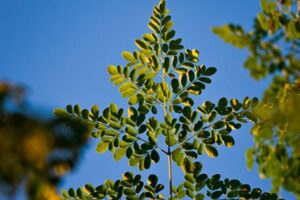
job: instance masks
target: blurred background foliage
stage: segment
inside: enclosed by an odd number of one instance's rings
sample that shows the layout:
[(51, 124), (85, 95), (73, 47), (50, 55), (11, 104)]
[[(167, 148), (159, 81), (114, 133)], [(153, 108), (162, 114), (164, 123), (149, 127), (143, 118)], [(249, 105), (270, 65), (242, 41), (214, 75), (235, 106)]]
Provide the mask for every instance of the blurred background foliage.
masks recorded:
[(41, 119), (34, 113), (30, 114), (26, 111), (27, 105), (24, 99), (25, 95), (25, 91), (23, 87), (2, 81), (0, 84), (0, 193), (2, 197), (6, 196), (9, 199), (14, 199), (22, 186), (25, 187), (27, 199), (38, 200), (49, 199), (54, 200), (59, 199), (56, 188), (66, 173), (74, 168), (79, 161), (80, 151), (87, 142), (87, 129), (79, 123), (67, 122), (68, 126), (63, 125), (65, 121), (54, 119)]
[(258, 170), (262, 178), (271, 178), (274, 192), (277, 192), (281, 187), (293, 193), (300, 199), (300, 94), (300, 0), (261, 0), (261, 9), (254, 21), (252, 30), (246, 31), (241, 25), (227, 24), (223, 26), (213, 28), (213, 32), (226, 42), (236, 47), (248, 50), (248, 55), (243, 66), (250, 71), (252, 77), (257, 80), (270, 78), (271, 82), (268, 88), (264, 92), (261, 105), (254, 113), (259, 119), (252, 128), (255, 143), (253, 147), (246, 152), (246, 156), (248, 168), (252, 168), (255, 162), (258, 164)]

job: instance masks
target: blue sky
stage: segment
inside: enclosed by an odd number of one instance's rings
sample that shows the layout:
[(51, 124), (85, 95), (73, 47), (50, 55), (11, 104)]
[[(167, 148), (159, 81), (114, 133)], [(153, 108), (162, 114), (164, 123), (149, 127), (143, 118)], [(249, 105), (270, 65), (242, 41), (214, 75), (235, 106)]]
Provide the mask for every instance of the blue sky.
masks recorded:
[[(92, 0), (86, 1), (68, 0), (0, 0), (0, 80), (6, 80), (25, 85), (28, 89), (28, 100), (34, 107), (36, 111), (44, 113), (48, 116), (52, 115), (52, 110), (56, 107), (63, 107), (67, 104), (73, 104), (80, 103), (84, 108), (96, 104), (103, 108), (114, 102), (121, 106), (126, 107), (126, 100), (122, 99), (117, 89), (110, 84), (106, 69), (107, 64), (124, 64), (121, 55), (122, 50), (135, 50), (134, 40), (149, 31), (147, 27), (148, 18), (151, 14), (153, 5), (157, 4), (159, 0)], [(249, 73), (242, 66), (247, 53), (225, 44), (211, 32), (211, 27), (231, 22), (243, 24), (250, 30), (253, 18), (259, 10), (259, 1), (247, 0), (232, 0), (228, 1), (210, 0), (198, 0), (172, 1), (168, 0), (167, 4), (175, 24), (174, 27), (178, 36), (183, 38), (183, 42), (186, 48), (197, 48), (200, 52), (200, 63), (217, 67), (218, 72), (213, 78), (213, 84), (208, 87), (197, 101), (201, 101), (210, 99), (215, 101), (224, 96), (242, 98), (246, 96), (260, 96), (267, 85), (268, 81), (257, 82), (250, 78)], [(269, 190), (271, 184), (266, 180), (260, 180), (255, 170), (251, 172), (247, 171), (244, 158), (244, 151), (252, 145), (252, 139), (249, 133), (250, 125), (233, 133), (236, 139), (236, 147), (229, 149), (221, 148), (218, 159), (211, 159), (206, 156), (200, 157), (204, 167), (204, 171), (211, 175), (215, 173), (221, 173), (224, 177), (237, 178), (246, 183)], [(118, 163), (114, 162), (112, 156), (108, 153), (101, 156), (94, 151), (97, 140), (92, 140), (88, 148), (84, 152), (80, 164), (75, 171), (67, 176), (61, 187), (65, 188), (82, 186), (86, 183), (100, 184), (107, 178), (117, 179), (125, 170), (136, 170), (128, 166), (125, 159)], [(145, 174), (156, 173), (161, 177), (161, 181), (166, 182), (167, 178), (166, 160), (162, 160), (161, 166), (154, 166), (151, 172), (146, 170)], [(288, 193), (282, 192), (282, 196), (293, 199)], [(180, 176), (175, 176), (175, 182), (181, 180)]]

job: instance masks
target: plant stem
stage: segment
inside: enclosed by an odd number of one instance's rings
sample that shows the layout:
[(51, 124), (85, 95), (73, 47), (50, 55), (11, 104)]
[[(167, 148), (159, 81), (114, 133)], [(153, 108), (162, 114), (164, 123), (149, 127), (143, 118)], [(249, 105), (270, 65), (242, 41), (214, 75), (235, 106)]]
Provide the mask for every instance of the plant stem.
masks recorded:
[(168, 164), (169, 180), (169, 187), (170, 187), (169, 189), (170, 199), (173, 200), (172, 195), (172, 166), (171, 151), (169, 146), (168, 148)]
[[(192, 132), (192, 136), (191, 136), (185, 140), (178, 146), (174, 149), (173, 150), (171, 153), (171, 154), (176, 150), (182, 147), (182, 145), (190, 140), (196, 136), (199, 132), (196, 133)], [(202, 128), (201, 131), (203, 131), (211, 127), (215, 124), (220, 121), (222, 121), (225, 119), (223, 118), (219, 119), (221, 120), (216, 121), (216, 122)]]

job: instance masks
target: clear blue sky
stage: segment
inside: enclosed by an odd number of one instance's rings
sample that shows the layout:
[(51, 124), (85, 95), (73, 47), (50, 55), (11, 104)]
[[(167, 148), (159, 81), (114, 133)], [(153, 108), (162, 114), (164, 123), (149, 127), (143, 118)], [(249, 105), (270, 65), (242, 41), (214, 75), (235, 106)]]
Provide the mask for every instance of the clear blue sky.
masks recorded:
[[(29, 90), (28, 101), (39, 111), (46, 112), (46, 115), (52, 115), (53, 108), (78, 103), (85, 107), (97, 104), (102, 108), (108, 106), (112, 101), (124, 107), (127, 100), (121, 100), (117, 89), (110, 84), (106, 69), (107, 64), (125, 64), (120, 55), (123, 50), (135, 50), (134, 39), (149, 31), (147, 27), (148, 19), (152, 11), (153, 5), (157, 4), (159, 0), (91, 0), (87, 1), (71, 0), (0, 0), (0, 80), (9, 80), (13, 82), (26, 85)], [(231, 22), (244, 24), (247, 28), (251, 28), (252, 20), (259, 9), (259, 1), (247, 0), (232, 0), (228, 1), (212, 0), (190, 0), (180, 1), (170, 0), (166, 2), (175, 23), (174, 27), (178, 36), (183, 38), (183, 42), (186, 48), (197, 48), (200, 52), (200, 62), (209, 66), (214, 66), (218, 67), (218, 73), (213, 78), (213, 83), (203, 94), (197, 102), (210, 99), (215, 101), (223, 96), (242, 98), (246, 96), (260, 96), (267, 85), (267, 81), (257, 82), (250, 78), (249, 73), (242, 66), (247, 53), (225, 44), (210, 31), (213, 26), (220, 25)], [(244, 151), (252, 145), (252, 138), (249, 134), (250, 125), (238, 131), (233, 133), (236, 140), (236, 146), (230, 149), (220, 148), (219, 158), (212, 159), (205, 156), (199, 157), (204, 166), (204, 171), (211, 175), (215, 173), (221, 173), (223, 177), (238, 178), (243, 182), (269, 190), (270, 185), (268, 180), (260, 180), (255, 170), (251, 172), (246, 170)], [(126, 170), (136, 170), (129, 167), (125, 159), (118, 163), (114, 162), (111, 154), (98, 155), (95, 151), (95, 139), (84, 152), (80, 164), (75, 171), (68, 175), (61, 186), (63, 188), (82, 186), (86, 183), (100, 184), (107, 178), (117, 179)], [(155, 166), (144, 174), (156, 173), (161, 177), (161, 181), (167, 181), (167, 173), (166, 160), (162, 160), (161, 166)], [(282, 192), (282, 196), (288, 199), (293, 199), (288, 193)], [(181, 180), (180, 176), (175, 176), (175, 182)]]

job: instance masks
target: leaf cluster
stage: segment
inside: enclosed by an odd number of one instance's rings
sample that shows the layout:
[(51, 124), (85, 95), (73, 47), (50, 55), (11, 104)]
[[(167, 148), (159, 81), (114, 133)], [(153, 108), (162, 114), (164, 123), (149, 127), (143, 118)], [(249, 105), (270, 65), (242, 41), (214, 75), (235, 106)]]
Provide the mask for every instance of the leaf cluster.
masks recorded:
[[(258, 165), (258, 169), (262, 177), (272, 179), (273, 191), (279, 191), (280, 186), (300, 197), (299, 176), (300, 167), (299, 146), (299, 138), (295, 135), (299, 135), (300, 130), (298, 121), (300, 117), (299, 96), (300, 92), (299, 81), (300, 61), (299, 57), (300, 37), (299, 1), (293, 0), (276, 1), (274, 0), (261, 0), (261, 11), (254, 20), (254, 25), (252, 31), (245, 31), (242, 26), (230, 24), (220, 27), (215, 27), (212, 31), (226, 42), (240, 48), (246, 48), (249, 53), (244, 65), (250, 72), (253, 78), (260, 79), (270, 76), (272, 81), (268, 89), (265, 90), (261, 104), (254, 114), (258, 120), (252, 130), (255, 141), (255, 145), (246, 152), (248, 167), (252, 168), (255, 161)], [(282, 174), (287, 174), (283, 178)]]
[[(220, 175), (216, 175), (209, 179), (207, 175), (200, 173), (202, 169), (202, 163), (197, 160), (204, 152), (210, 157), (215, 158), (219, 154), (216, 146), (221, 145), (228, 147), (234, 146), (235, 142), (232, 131), (240, 128), (243, 123), (258, 120), (252, 112), (258, 104), (258, 99), (246, 97), (241, 101), (234, 98), (229, 100), (224, 97), (217, 102), (206, 101), (201, 105), (195, 105), (195, 97), (201, 95), (206, 88), (212, 81), (211, 77), (218, 70), (214, 67), (207, 67), (199, 62), (199, 51), (195, 49), (184, 49), (181, 38), (175, 38), (176, 33), (172, 28), (173, 24), (164, 0), (159, 5), (155, 6), (148, 26), (152, 32), (144, 34), (142, 38), (134, 40), (137, 50), (133, 52), (125, 51), (121, 53), (125, 61), (126, 65), (109, 65), (107, 69), (110, 76), (110, 81), (117, 87), (123, 98), (128, 98), (128, 109), (119, 108), (115, 103), (101, 110), (95, 105), (90, 109), (82, 109), (77, 105), (73, 106), (69, 105), (64, 109), (55, 109), (55, 115), (81, 121), (93, 127), (91, 135), (100, 140), (96, 148), (99, 153), (110, 151), (116, 161), (126, 157), (130, 166), (137, 167), (140, 171), (150, 169), (151, 165), (159, 162), (161, 156), (168, 156), (170, 169), (172, 161), (181, 168), (186, 181), (178, 187), (172, 187), (172, 177), (170, 177), (170, 194), (169, 199), (181, 199), (185, 197), (200, 199), (204, 198), (202, 188), (207, 185), (208, 191), (205, 195), (215, 199), (223, 195), (230, 197), (261, 198), (261, 190), (251, 191), (247, 185), (245, 192), (241, 190), (242, 185), (239, 181), (226, 179), (221, 182)], [(124, 194), (127, 199), (164, 198), (159, 194), (161, 186), (157, 189), (155, 184), (150, 179), (150, 190), (148, 185), (137, 182), (131, 183), (131, 188), (127, 188), (124, 179), (119, 181), (106, 183), (97, 189), (87, 194), (99, 198), (104, 198), (108, 195), (112, 199), (120, 199)], [(73, 189), (71, 193), (65, 194), (66, 198), (79, 196)], [(79, 192), (81, 198), (90, 198), (85, 193)], [(275, 199), (278, 197), (267, 193), (268, 195)], [(142, 192), (143, 184), (146, 192)], [(156, 180), (155, 175), (150, 176)]]

